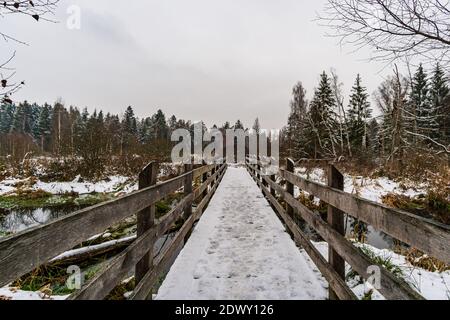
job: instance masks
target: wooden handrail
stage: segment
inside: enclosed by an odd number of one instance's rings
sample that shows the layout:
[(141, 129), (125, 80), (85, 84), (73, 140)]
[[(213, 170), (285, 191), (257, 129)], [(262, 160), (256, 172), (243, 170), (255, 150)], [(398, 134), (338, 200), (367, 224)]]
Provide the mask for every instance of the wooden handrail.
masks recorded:
[(201, 202), (197, 207), (194, 213), (190, 216), (188, 218), (182, 227), (171, 241), (171, 242), (156, 260), (154, 267), (148, 271), (140, 283), (137, 284), (130, 298), (133, 300), (142, 300), (147, 299), (159, 275), (167, 271), (170, 266), (170, 262), (175, 258), (176, 250), (181, 244), (192, 228), (194, 224), (200, 217), (206, 204), (211, 198), (219, 185), (225, 173), (226, 166), (224, 163), (218, 171), (220, 174), (218, 179), (209, 193)]
[[(290, 231), (294, 234), (294, 239), (302, 245), (316, 264), (329, 283), (339, 298), (349, 299), (345, 296), (348, 292), (342, 289), (340, 279), (336, 277), (335, 273), (329, 271), (330, 263), (325, 265), (317, 255), (317, 251), (311, 248), (312, 245), (278, 201), (274, 195), (274, 190), (286, 202), (289, 208), (293, 208), (296, 215), (303, 219), (318, 232), (319, 235), (346, 261), (365, 279), (369, 279), (368, 267), (374, 264), (365, 254), (357, 248), (342, 235), (334, 229), (318, 215), (299, 202), (293, 195), (267, 175), (264, 175), (262, 171), (257, 169), (257, 165), (246, 164), (250, 173), (264, 193), (272, 205), (281, 217)], [(380, 266), (382, 288), (378, 290), (386, 297), (390, 299), (423, 299), (423, 297), (414, 290), (403, 280), (394, 276), (384, 268)], [(346, 199), (352, 198), (353, 196), (342, 191), (319, 184), (307, 181), (315, 186), (314, 190), (305, 188), (305, 184), (300, 182), (306, 180), (286, 170), (280, 170), (280, 176), (290, 183), (294, 184), (325, 201), (330, 200), (330, 197), (322, 196), (327, 193), (319, 193), (315, 190), (332, 190), (333, 194), (346, 194)], [(341, 206), (342, 201), (336, 200), (330, 204), (345, 212), (346, 207)], [(383, 214), (388, 214), (392, 211), (398, 214), (398, 210), (387, 208), (380, 206), (387, 210)], [(444, 236), (442, 245), (448, 245), (449, 241)], [(444, 227), (444, 235), (448, 236), (449, 234)], [(378, 205), (368, 201), (372, 206)], [(365, 200), (361, 199), (359, 200), (365, 203)], [(257, 179), (259, 175), (262, 179)], [(431, 226), (436, 226), (432, 222)], [(443, 229), (438, 228), (439, 232)]]
[[(40, 226), (35, 227), (0, 240), (0, 286), (4, 286), (38, 267), (58, 255), (70, 249), (89, 238), (105, 230), (112, 225), (148, 207), (184, 186), (187, 178), (202, 175), (218, 167), (214, 165), (208, 165), (185, 173), (177, 177), (104, 203), (80, 210)], [(154, 227), (137, 239), (132, 247), (117, 259), (127, 259), (131, 256), (140, 256), (136, 253), (147, 244), (154, 240)], [(182, 204), (193, 200), (194, 193), (192, 192), (175, 208), (170, 213), (172, 218), (177, 215)], [(86, 296), (100, 297), (108, 290), (98, 290), (93, 288), (85, 291)], [(106, 283), (106, 278), (98, 276), (97, 284)], [(159, 228), (164, 224), (167, 228), (167, 223), (172, 220), (162, 220), (158, 223)], [(120, 272), (124, 271), (125, 267), (120, 267)], [(80, 297), (85, 293), (77, 293)], [(223, 170), (226, 165), (220, 166)], [(110, 281), (109, 286), (115, 281)]]
[(445, 225), (410, 213), (388, 207), (324, 185), (304, 179), (295, 174), (280, 169), (280, 176), (290, 182), (327, 203), (364, 222), (379, 230), (444, 262), (450, 265), (450, 226)]

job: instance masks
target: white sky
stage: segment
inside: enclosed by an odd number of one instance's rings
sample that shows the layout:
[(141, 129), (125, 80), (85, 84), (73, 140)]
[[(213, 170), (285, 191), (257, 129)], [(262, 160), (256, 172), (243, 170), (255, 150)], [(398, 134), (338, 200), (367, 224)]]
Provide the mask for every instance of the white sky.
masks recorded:
[[(249, 128), (258, 115), (263, 128), (279, 128), (286, 123), (292, 86), (301, 79), (311, 97), (321, 71), (335, 68), (344, 84), (344, 90), (348, 93), (358, 72), (362, 75), (364, 84), (371, 94), (391, 68), (381, 71), (385, 65), (366, 61), (370, 53), (362, 51), (352, 53), (353, 47), (339, 48), (337, 39), (325, 37), (327, 29), (319, 26), (314, 20), (323, 7), (325, 0), (144, 0), (121, 1), (113, 0), (61, 0), (56, 16), (57, 24), (41, 22), (37, 23), (28, 17), (10, 16), (0, 19), (1, 31), (27, 42), (29, 46), (18, 45), (11, 42), (2, 44), (0, 58), (4, 59), (16, 49), (17, 56), (13, 64), (17, 69), (16, 80), (25, 79), (26, 85), (13, 99), (52, 103), (60, 96), (67, 105), (101, 109), (119, 114), (129, 105), (133, 106), (138, 116), (150, 116), (160, 107), (169, 117), (172, 113), (181, 118), (206, 121), (207, 125), (221, 124), (228, 120), (233, 123), (239, 117)], [(69, 30), (66, 26), (67, 8), (74, 4), (81, 7), (81, 30)]]

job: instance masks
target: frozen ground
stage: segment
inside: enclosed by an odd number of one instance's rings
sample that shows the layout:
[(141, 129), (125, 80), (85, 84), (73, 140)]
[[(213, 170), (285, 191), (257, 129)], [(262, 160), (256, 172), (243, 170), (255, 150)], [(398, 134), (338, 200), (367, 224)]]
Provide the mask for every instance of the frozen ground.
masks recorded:
[(157, 299), (324, 299), (327, 295), (327, 285), (317, 269), (313, 267), (304, 253), (300, 252), (265, 199), (255, 183), (244, 168), (229, 167), (219, 188), (184, 248), (173, 265), (157, 295)]
[(73, 181), (65, 182), (44, 182), (40, 180), (33, 182), (28, 178), (24, 179), (13, 179), (15, 178), (6, 179), (0, 182), (0, 195), (11, 195), (15, 193), (19, 186), (22, 190), (31, 190), (33, 191), (42, 190), (54, 195), (60, 195), (70, 193), (84, 194), (97, 193), (109, 193), (116, 192), (130, 188), (134, 190), (131, 184), (129, 187), (126, 183), (130, 180), (128, 177), (120, 176), (111, 176), (104, 180), (96, 182), (83, 181), (79, 175)]
[[(404, 183), (400, 183), (387, 178), (388, 177), (380, 177), (375, 179), (359, 176), (352, 176), (344, 173), (344, 191), (375, 202), (382, 203), (382, 197), (389, 193), (401, 194), (406, 196), (413, 197), (426, 193), (426, 185), (405, 181)], [(308, 171), (306, 168), (298, 167), (295, 171), (298, 175), (306, 179), (324, 184), (327, 182), (327, 177), (323, 169), (319, 168), (314, 168)], [(296, 187), (296, 197), (299, 191)]]

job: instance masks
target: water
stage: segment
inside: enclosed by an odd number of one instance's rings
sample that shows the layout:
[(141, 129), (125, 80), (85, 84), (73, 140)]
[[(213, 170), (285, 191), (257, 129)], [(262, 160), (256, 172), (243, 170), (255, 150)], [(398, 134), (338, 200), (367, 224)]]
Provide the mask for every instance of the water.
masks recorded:
[(63, 206), (44, 208), (22, 209), (0, 209), (0, 234), (14, 234), (36, 226), (38, 226), (68, 214), (81, 208), (79, 207), (71, 205), (69, 206)]
[[(392, 249), (394, 246), (394, 239), (388, 235), (381, 231), (376, 231), (371, 225), (367, 226), (367, 231), (365, 235), (366, 239), (366, 243), (376, 248), (381, 249)], [(352, 228), (351, 224), (353, 219), (349, 218), (347, 222), (346, 234), (348, 237), (353, 235), (352, 234)]]

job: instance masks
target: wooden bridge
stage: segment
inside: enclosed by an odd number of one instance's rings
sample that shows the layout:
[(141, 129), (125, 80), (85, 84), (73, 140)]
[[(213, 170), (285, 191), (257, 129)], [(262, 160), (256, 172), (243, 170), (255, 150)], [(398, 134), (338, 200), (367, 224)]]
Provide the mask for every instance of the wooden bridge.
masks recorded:
[[(261, 162), (252, 163), (248, 160), (245, 166), (238, 167), (225, 164), (206, 165), (196, 168), (185, 164), (185, 173), (168, 181), (156, 183), (157, 163), (151, 163), (139, 174), (139, 190), (123, 197), (76, 212), (46, 224), (0, 240), (0, 287), (6, 285), (111, 226), (133, 215), (137, 215), (137, 239), (111, 260), (84, 285), (70, 295), (69, 299), (103, 299), (133, 271), (136, 285), (130, 299), (148, 299), (152, 297), (152, 290), (161, 275), (167, 275), (156, 298), (161, 299), (219, 298), (223, 299), (270, 298), (296, 299), (327, 298), (321, 291), (328, 289), (330, 299), (357, 299), (345, 281), (345, 263), (349, 264), (363, 279), (369, 279), (374, 262), (344, 237), (344, 212), (405, 243), (450, 265), (450, 228), (442, 224), (356, 197), (343, 191), (343, 176), (331, 165), (328, 171), (328, 186), (303, 179), (294, 173), (294, 163), (288, 159), (284, 169), (280, 169), (276, 175), (267, 175)], [(377, 290), (388, 299), (424, 299), (405, 282), (380, 266), (381, 288)], [(294, 185), (328, 203), (328, 216), (326, 221), (299, 202), (294, 196)], [(180, 189), (184, 193), (183, 197), (170, 212), (155, 220), (155, 203)], [(298, 221), (309, 224), (329, 245), (329, 257), (324, 257), (310, 241), (299, 226)], [(154, 243), (180, 219), (184, 223), (159, 254), (154, 253)], [(211, 270), (213, 259), (222, 270)], [(295, 244), (302, 248), (308, 255), (302, 254)], [(261, 295), (246, 294), (260, 291)], [(207, 273), (209, 279), (200, 279)], [(320, 271), (321, 277), (312, 276)], [(304, 292), (320, 292), (315, 295)], [(243, 229), (244, 224), (251, 226)]]

